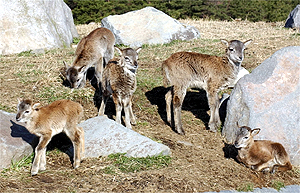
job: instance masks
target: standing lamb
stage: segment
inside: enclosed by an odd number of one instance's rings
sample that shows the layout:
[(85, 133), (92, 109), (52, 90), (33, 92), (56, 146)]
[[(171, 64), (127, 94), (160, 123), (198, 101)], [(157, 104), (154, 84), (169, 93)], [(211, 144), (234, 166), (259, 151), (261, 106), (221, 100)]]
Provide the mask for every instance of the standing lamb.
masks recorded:
[(46, 170), (46, 148), (48, 144), (51, 140), (54, 135), (64, 132), (69, 137), (73, 144), (74, 150), (74, 158), (73, 167), (75, 168), (79, 167), (81, 159), (81, 154), (84, 155), (84, 133), (83, 128), (76, 126), (79, 122), (83, 115), (83, 107), (78, 103), (68, 100), (59, 100), (52, 103), (48, 105), (43, 107), (38, 107), (41, 105), (39, 103), (33, 104), (32, 101), (27, 99), (28, 100), (20, 100), (17, 107), (18, 111), (15, 119), (19, 122), (25, 122), (27, 130), (31, 133), (39, 137), (39, 142), (35, 150), (35, 155), (31, 170), (31, 175), (36, 175), (39, 170)]
[(112, 32), (108, 29), (102, 27), (96, 29), (89, 34), (81, 40), (78, 44), (75, 54), (75, 58), (73, 62), (72, 66), (70, 66), (65, 63), (66, 71), (66, 77), (70, 84), (71, 88), (80, 88), (85, 86), (86, 81), (86, 77), (87, 71), (90, 67), (95, 66), (95, 76), (97, 79), (97, 86), (101, 79), (103, 69), (110, 59), (112, 59), (114, 55), (114, 50), (115, 38)]
[(284, 148), (280, 143), (276, 143), (268, 140), (254, 140), (253, 137), (259, 133), (260, 129), (258, 128), (252, 130), (251, 127), (243, 126), (239, 128), (237, 137), (235, 141), (234, 146), (238, 149), (238, 153), (237, 160), (241, 162), (252, 169), (258, 171), (268, 171), (273, 174), (277, 168), (278, 171), (284, 171), (293, 169), (288, 155)]
[(132, 98), (137, 86), (136, 73), (138, 66), (137, 59), (138, 61), (138, 54), (141, 49), (140, 47), (135, 50), (131, 48), (121, 49), (115, 47), (118, 52), (119, 52), (120, 58), (115, 58), (109, 61), (103, 72), (103, 75), (101, 83), (102, 87), (102, 100), (98, 115), (104, 115), (106, 103), (108, 99), (111, 95), (115, 104), (116, 110), (116, 117), (115, 119), (117, 123), (121, 124), (121, 115), (122, 109), (124, 109), (125, 115), (125, 123), (126, 127), (131, 129), (131, 123), (136, 124), (135, 117), (132, 110)]
[(226, 41), (228, 40), (220, 40), (226, 47), (226, 56), (222, 57), (215, 56), (191, 52), (178, 52), (173, 54), (166, 60), (162, 63), (162, 70), (164, 74), (164, 86), (168, 84), (172, 86), (170, 91), (165, 95), (166, 101), (167, 121), (174, 127), (171, 117), (171, 102), (173, 106), (175, 129), (179, 134), (184, 134), (184, 129), (182, 128), (181, 115), (181, 110), (183, 101), (186, 94), (186, 90), (191, 87), (204, 89), (206, 91), (210, 110), (209, 129), (214, 132), (218, 129), (221, 123), (219, 115), (219, 103), (218, 92), (221, 90), (226, 88), (234, 82), (241, 67), (241, 64), (244, 58), (244, 50), (253, 40), (248, 40), (244, 43), (238, 40)]

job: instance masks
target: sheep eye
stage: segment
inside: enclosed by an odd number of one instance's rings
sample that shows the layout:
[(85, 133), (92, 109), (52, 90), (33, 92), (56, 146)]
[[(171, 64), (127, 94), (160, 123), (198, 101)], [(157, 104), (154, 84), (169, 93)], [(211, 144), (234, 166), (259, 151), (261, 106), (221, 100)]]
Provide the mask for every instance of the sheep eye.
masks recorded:
[(233, 48), (229, 48), (229, 52), (230, 50), (231, 52), (235, 50)]
[(29, 111), (25, 111), (25, 113), (29, 113)]
[(248, 139), (247, 135), (245, 138), (244, 136), (244, 139)]

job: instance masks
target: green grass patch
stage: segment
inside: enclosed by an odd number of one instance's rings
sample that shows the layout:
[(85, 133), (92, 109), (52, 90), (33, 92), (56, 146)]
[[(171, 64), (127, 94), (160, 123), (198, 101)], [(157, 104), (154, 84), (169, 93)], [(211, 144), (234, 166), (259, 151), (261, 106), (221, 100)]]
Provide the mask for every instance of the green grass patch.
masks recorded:
[(114, 171), (120, 171), (123, 173), (137, 172), (145, 170), (156, 169), (167, 167), (171, 162), (171, 157), (169, 156), (163, 156), (161, 155), (157, 156), (137, 158), (133, 157), (129, 157), (125, 156), (125, 153), (120, 153), (116, 154), (113, 154), (109, 155), (107, 159), (113, 162), (111, 166), (104, 168), (104, 172), (107, 173), (111, 173), (109, 174), (117, 173)]
[(60, 88), (59, 92), (56, 87), (49, 85), (51, 86), (46, 86), (41, 89), (37, 96), (42, 99), (47, 99), (48, 102), (53, 102), (57, 100), (66, 99), (72, 100), (75, 101), (81, 101), (85, 102), (89, 101), (89, 99), (93, 97), (93, 92), (89, 90), (88, 89), (88, 88), (79, 89), (75, 89), (71, 90), (69, 88), (65, 87)]
[(253, 183), (245, 183), (241, 185), (237, 188), (237, 191), (242, 192), (250, 192), (254, 190), (254, 186)]
[(14, 107), (10, 107), (0, 104), (0, 110), (2, 110), (8, 112), (13, 112), (16, 111), (12, 108)]
[(273, 181), (271, 185), (271, 187), (277, 190), (278, 192), (281, 188), (285, 187), (284, 182), (278, 181)]
[(6, 175), (4, 174), (8, 171), (18, 171), (22, 168), (25, 167), (29, 167), (31, 166), (34, 155), (34, 153), (31, 154), (27, 156), (25, 156), (20, 160), (16, 162), (14, 162), (12, 161), (10, 168), (3, 169), (1, 173), (3, 174), (1, 175)]

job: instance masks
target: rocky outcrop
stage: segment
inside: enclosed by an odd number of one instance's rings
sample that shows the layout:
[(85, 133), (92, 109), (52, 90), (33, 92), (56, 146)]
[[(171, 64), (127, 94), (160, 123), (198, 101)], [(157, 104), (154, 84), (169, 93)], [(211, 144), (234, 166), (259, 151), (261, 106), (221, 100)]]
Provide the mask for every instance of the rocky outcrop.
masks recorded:
[(231, 94), (227, 106), (227, 113), (225, 122), (222, 133), (228, 143), (233, 143), (236, 137), (237, 125), (237, 121), (241, 126), (244, 125), (254, 128), (262, 128), (257, 139), (265, 139), (280, 142), (286, 149), (290, 156), (293, 165), (300, 165), (300, 78), (300, 47), (298, 46), (284, 48), (278, 51), (256, 68), (249, 74), (239, 80)]
[(168, 43), (174, 40), (188, 40), (200, 37), (200, 33), (195, 27), (183, 24), (160, 11), (152, 7), (147, 7), (140, 10), (129, 12), (125, 14), (109, 16), (105, 18), (101, 21), (102, 26), (107, 28), (111, 30), (114, 34), (116, 38), (116, 44), (128, 45), (131, 47), (138, 47), (144, 44), (161, 44)]
[(70, 8), (65, 4), (63, 0), (40, 1), (24, 0), (15, 1), (5, 0), (0, 0), (0, 34), (1, 32), (0, 41), (0, 55), (6, 55), (15, 53), (19, 53), (24, 51), (50, 49), (66, 46), (70, 46), (73, 40), (73, 37), (78, 37), (77, 31), (73, 22), (73, 17)]

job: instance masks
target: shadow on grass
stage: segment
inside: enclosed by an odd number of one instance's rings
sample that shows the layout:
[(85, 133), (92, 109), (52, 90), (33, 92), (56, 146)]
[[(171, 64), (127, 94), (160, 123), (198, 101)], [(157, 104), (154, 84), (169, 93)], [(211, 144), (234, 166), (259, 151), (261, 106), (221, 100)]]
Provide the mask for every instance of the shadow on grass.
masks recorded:
[[(207, 112), (209, 109), (206, 94), (207, 93), (203, 90), (199, 90), (197, 89), (198, 92), (194, 92), (188, 91), (183, 102), (182, 109), (183, 110), (192, 112), (196, 118), (200, 119), (205, 125), (206, 128), (208, 128), (209, 116)], [(161, 118), (166, 124), (170, 126), (170, 125), (167, 121), (165, 94), (172, 88), (170, 87), (166, 88), (161, 86), (159, 87), (153, 88), (152, 90), (145, 93), (146, 97), (150, 101), (152, 105), (157, 105), (158, 109), (158, 112)], [(172, 112), (172, 122), (173, 120), (173, 114)]]

